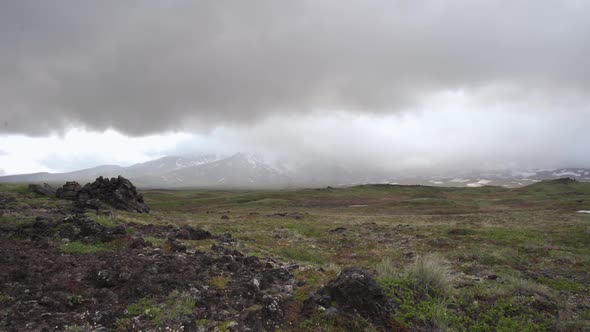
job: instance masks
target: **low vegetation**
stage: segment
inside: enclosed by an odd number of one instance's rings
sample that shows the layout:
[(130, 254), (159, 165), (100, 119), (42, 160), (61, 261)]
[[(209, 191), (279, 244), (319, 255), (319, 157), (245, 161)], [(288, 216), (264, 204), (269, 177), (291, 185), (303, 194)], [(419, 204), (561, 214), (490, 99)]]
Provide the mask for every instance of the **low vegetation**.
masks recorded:
[[(335, 317), (303, 317), (300, 312), (305, 299), (347, 267), (361, 267), (373, 273), (396, 309), (393, 318), (402, 328), (453, 331), (578, 331), (590, 328), (590, 215), (576, 212), (590, 209), (590, 184), (541, 182), (527, 187), (512, 189), (493, 187), (471, 188), (450, 188), (415, 186), (366, 185), (349, 188), (333, 188), (275, 191), (150, 190), (143, 193), (153, 213), (141, 214), (116, 211), (111, 215), (87, 213), (95, 222), (107, 227), (125, 226), (127, 230), (152, 225), (192, 226), (208, 230), (217, 237), (230, 232), (234, 239), (231, 245), (244, 254), (271, 260), (276, 266), (289, 267), (297, 282), (285, 325), (299, 331), (340, 331), (344, 326), (361, 331), (375, 329), (369, 321), (344, 322)], [(194, 299), (190, 293), (177, 291), (164, 298), (145, 297), (127, 307), (128, 314), (119, 321), (120, 331), (130, 329), (136, 316), (151, 320), (154, 326), (161, 327), (194, 309)], [(15, 225), (33, 221), (42, 211), (60, 207), (61, 201), (37, 197), (21, 186), (1, 185), (0, 195), (6, 198), (0, 214), (0, 223)], [(62, 253), (91, 255), (120, 250), (120, 241), (93, 244), (76, 241), (57, 244)], [(235, 280), (231, 275), (207, 275), (209, 288), (222, 291)], [(179, 240), (191, 251), (208, 251), (218, 240)], [(219, 330), (235, 330), (235, 321), (202, 320), (196, 325)], [(143, 236), (156, 249), (165, 253), (169, 245), (164, 235)], [(262, 309), (254, 306), (243, 311), (253, 313)], [(0, 292), (0, 303), (9, 300)]]

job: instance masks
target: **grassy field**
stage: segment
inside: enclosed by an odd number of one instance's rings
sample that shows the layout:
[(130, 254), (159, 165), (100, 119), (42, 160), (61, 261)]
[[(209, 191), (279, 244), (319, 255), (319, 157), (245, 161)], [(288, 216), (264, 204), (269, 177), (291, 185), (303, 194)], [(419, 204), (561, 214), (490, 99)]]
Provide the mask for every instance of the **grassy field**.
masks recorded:
[[(416, 186), (370, 185), (354, 187), (275, 191), (149, 190), (143, 195), (154, 212), (148, 215), (119, 212), (110, 217), (93, 216), (105, 224), (165, 224), (198, 226), (215, 234), (231, 233), (237, 241), (235, 247), (246, 254), (273, 258), (286, 264), (299, 264), (295, 276), (305, 284), (298, 288), (289, 318), (295, 330), (339, 330), (337, 322), (320, 317), (304, 320), (299, 313), (303, 300), (315, 289), (334, 277), (343, 267), (356, 266), (371, 270), (399, 308), (395, 318), (407, 326), (431, 329), (473, 331), (576, 331), (590, 329), (590, 214), (578, 213), (579, 210), (590, 210), (590, 184), (557, 180), (514, 189), (495, 187), (467, 188), (451, 188)], [(192, 243), (200, 250), (207, 250), (208, 243)], [(0, 221), (12, 222), (13, 216), (4, 213)], [(18, 192), (19, 188), (3, 186), (3, 192)], [(42, 206), (46, 199), (36, 198), (33, 202)], [(358, 330), (371, 329), (368, 325), (359, 324)], [(150, 242), (163, 243), (165, 239), (153, 238)]]

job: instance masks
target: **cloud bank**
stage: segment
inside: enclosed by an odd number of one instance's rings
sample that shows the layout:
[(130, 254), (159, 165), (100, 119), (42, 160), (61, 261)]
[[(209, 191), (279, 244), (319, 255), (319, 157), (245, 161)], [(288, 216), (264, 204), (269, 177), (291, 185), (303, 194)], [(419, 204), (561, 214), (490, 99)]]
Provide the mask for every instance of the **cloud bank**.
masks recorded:
[(279, 118), (282, 128), (289, 117), (332, 112), (381, 115), (432, 108), (437, 95), (457, 92), (467, 94), (471, 102), (468, 113), (497, 107), (514, 113), (525, 112), (559, 112), (574, 110), (585, 119), (590, 101), (590, 4), (585, 1), (436, 1), (348, 1), (326, 0), (282, 2), (268, 0), (238, 1), (221, 0), (203, 1), (73, 1), (45, 2), (20, 0), (1, 2), (0, 10), (0, 134), (21, 134), (42, 136), (74, 127), (101, 130), (111, 128), (128, 135), (142, 135), (172, 131), (210, 131), (220, 126), (252, 126), (261, 121)]

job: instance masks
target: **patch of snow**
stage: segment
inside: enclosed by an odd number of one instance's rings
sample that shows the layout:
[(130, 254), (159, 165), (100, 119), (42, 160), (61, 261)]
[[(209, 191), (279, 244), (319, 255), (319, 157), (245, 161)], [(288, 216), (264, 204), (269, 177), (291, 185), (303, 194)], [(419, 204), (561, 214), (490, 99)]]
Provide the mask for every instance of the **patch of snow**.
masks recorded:
[(222, 178), (217, 181), (217, 182), (221, 182), (225, 181), (225, 178)]
[(473, 183), (468, 183), (467, 186), (470, 187), (479, 187), (484, 186), (492, 182), (491, 180), (482, 179), (478, 181)]
[(581, 210), (577, 211), (577, 213), (581, 213), (590, 214), (590, 210)]
[(533, 176), (534, 176), (538, 173), (534, 171), (514, 171), (512, 172), (513, 176), (517, 176), (521, 177), (526, 178)]
[(435, 184), (439, 185), (444, 184), (444, 181), (433, 180), (429, 180), (429, 182)]
[(581, 174), (571, 171), (563, 171), (561, 172), (555, 172), (551, 174), (554, 176), (560, 177), (565, 176), (569, 176), (580, 177), (581, 175)]
[(452, 182), (454, 182), (463, 183), (471, 181), (468, 179), (455, 178), (457, 179), (453, 179), (449, 181)]

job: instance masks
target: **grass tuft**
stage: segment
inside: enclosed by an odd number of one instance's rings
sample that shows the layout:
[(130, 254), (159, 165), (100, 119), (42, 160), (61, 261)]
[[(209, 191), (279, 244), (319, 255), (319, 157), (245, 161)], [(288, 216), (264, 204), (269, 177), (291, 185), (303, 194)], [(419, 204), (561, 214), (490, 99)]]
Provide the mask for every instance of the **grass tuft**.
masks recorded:
[(408, 270), (408, 277), (415, 281), (416, 286), (423, 289), (426, 294), (431, 289), (449, 290), (451, 283), (451, 272), (449, 262), (437, 255), (433, 254), (426, 254), (428, 255), (418, 257), (413, 265)]

